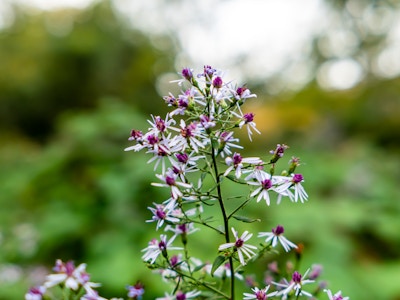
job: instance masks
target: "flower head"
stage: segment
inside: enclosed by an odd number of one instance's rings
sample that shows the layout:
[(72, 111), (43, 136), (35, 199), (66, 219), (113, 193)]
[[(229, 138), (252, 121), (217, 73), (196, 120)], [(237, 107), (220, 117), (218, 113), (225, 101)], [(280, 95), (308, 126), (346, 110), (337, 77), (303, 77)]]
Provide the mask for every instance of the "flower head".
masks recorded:
[(25, 295), (25, 300), (42, 300), (44, 295), (46, 291), (46, 287), (44, 286), (36, 286), (38, 287), (33, 287), (29, 289), (29, 290)]
[(271, 232), (260, 232), (257, 237), (266, 237), (265, 242), (271, 242), (272, 247), (277, 247), (275, 246), (279, 243), (278, 242), (282, 245), (286, 252), (290, 251), (291, 248), (298, 248), (296, 247), (298, 246), (291, 242), (283, 236), (284, 230), (283, 226), (279, 225), (275, 228), (273, 228)]
[(258, 287), (252, 288), (253, 293), (244, 293), (244, 300), (256, 299), (257, 300), (265, 300), (269, 298), (267, 297), (271, 297), (277, 294), (277, 292), (273, 292), (268, 294), (267, 293), (270, 287), (268, 284), (264, 289), (259, 289)]
[(128, 286), (126, 287), (128, 291), (128, 297), (131, 298), (139, 300), (142, 299), (142, 295), (144, 294), (145, 290), (144, 291), (144, 286), (142, 283), (138, 282), (136, 284), (132, 286)]
[(151, 240), (149, 243), (148, 247), (142, 250), (142, 252), (145, 252), (142, 258), (145, 262), (149, 261), (152, 265), (156, 260), (157, 258), (161, 253), (164, 257), (168, 258), (168, 250), (180, 250), (183, 248), (177, 247), (172, 247), (172, 244), (175, 238), (175, 236), (174, 236), (168, 240), (166, 235), (161, 235), (159, 241), (155, 239)]
[(282, 290), (275, 295), (286, 297), (290, 292), (294, 291), (294, 294), (296, 297), (304, 295), (308, 297), (312, 297), (312, 294), (304, 290), (303, 287), (304, 285), (315, 282), (313, 281), (315, 280), (305, 279), (309, 271), (308, 269), (303, 276), (297, 271), (293, 272), (291, 281), (283, 284), (281, 283), (273, 283), (276, 285), (283, 288), (283, 290)]
[(229, 248), (233, 248), (238, 254), (239, 260), (242, 265), (246, 265), (245, 258), (244, 260), (244, 255), (248, 257), (246, 258), (250, 258), (255, 254), (253, 250), (258, 249), (255, 246), (246, 244), (247, 241), (251, 238), (253, 234), (252, 234), (247, 231), (244, 232), (239, 238), (238, 233), (233, 227), (231, 229), (235, 238), (235, 242), (226, 243), (219, 246), (218, 250), (221, 251), (225, 250)]
[(335, 294), (333, 295), (331, 291), (332, 290), (326, 289), (323, 291), (326, 292), (329, 298), (329, 300), (348, 300), (351, 298), (347, 297), (343, 297), (341, 293), (341, 291), (339, 291)]

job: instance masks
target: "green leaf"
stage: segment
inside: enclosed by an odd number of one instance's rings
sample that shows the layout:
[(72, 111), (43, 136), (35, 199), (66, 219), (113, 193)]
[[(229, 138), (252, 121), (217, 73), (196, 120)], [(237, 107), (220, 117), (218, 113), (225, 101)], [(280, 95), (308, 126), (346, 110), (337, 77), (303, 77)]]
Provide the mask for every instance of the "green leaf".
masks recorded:
[(217, 268), (223, 264), (227, 259), (227, 257), (219, 255), (214, 261), (213, 266), (212, 264), (211, 275), (212, 277)]
[(204, 263), (204, 264), (199, 265), (197, 266), (193, 269), (193, 273), (194, 273), (200, 270), (205, 266), (208, 265)]
[(253, 219), (243, 216), (238, 216), (234, 215), (233, 218), (239, 221), (246, 223), (260, 222), (262, 220), (258, 219)]

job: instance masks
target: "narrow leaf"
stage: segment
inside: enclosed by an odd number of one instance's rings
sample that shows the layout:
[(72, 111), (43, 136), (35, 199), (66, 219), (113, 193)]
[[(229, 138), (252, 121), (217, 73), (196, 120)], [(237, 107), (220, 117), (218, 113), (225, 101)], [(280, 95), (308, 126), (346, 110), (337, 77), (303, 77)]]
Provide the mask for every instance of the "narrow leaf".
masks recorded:
[(239, 221), (246, 223), (260, 222), (262, 220), (258, 219), (252, 219), (244, 216), (240, 216), (234, 215), (233, 218)]

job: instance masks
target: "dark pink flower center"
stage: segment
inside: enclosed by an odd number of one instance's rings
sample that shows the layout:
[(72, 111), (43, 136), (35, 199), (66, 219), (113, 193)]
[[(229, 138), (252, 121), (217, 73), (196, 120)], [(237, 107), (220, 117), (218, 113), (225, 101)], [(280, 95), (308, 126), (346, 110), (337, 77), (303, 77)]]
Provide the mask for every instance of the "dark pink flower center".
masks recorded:
[(265, 300), (267, 299), (266, 292), (265, 294), (264, 290), (259, 290), (256, 294), (256, 299), (259, 300)]
[(165, 181), (168, 185), (172, 186), (175, 185), (176, 182), (174, 177), (170, 176), (166, 176)]
[(242, 247), (244, 243), (245, 242), (241, 239), (239, 239), (235, 242), (235, 246), (238, 248)]
[(177, 158), (179, 162), (183, 163), (187, 163), (188, 161), (188, 155), (184, 153), (180, 154), (179, 152), (177, 155), (176, 153), (176, 158)]
[(185, 293), (179, 292), (176, 294), (176, 300), (185, 300), (186, 298), (186, 297)]
[(272, 229), (272, 233), (276, 236), (278, 236), (284, 233), (284, 227), (280, 225), (276, 226), (278, 227)]
[(166, 214), (161, 207), (158, 207), (156, 211), (156, 215), (158, 218), (159, 219), (164, 219), (166, 218)]
[(261, 184), (262, 188), (266, 190), (270, 189), (272, 186), (272, 181), (270, 179), (266, 179), (262, 181)]
[(300, 174), (294, 174), (292, 180), (294, 184), (299, 183), (303, 181), (303, 176)]
[(188, 68), (184, 68), (182, 71), (182, 76), (186, 79), (190, 81), (191, 80), (193, 76), (192, 71)]
[(248, 113), (244, 114), (243, 118), (245, 122), (245, 123), (249, 123), (253, 121), (254, 119), (254, 114), (252, 113)]
[(302, 276), (299, 272), (295, 271), (292, 276), (292, 278), (293, 282), (297, 283), (301, 283)]
[(240, 154), (236, 153), (234, 153), (233, 158), (233, 162), (235, 166), (236, 166), (242, 162), (242, 158)]

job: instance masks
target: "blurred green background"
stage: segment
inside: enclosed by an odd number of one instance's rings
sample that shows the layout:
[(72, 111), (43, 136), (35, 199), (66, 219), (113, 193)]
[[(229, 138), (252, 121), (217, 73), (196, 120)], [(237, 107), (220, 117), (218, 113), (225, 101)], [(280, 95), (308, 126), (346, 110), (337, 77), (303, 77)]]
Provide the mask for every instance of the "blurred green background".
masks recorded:
[[(141, 261), (141, 250), (155, 234), (153, 225), (143, 223), (151, 217), (147, 207), (155, 201), (165, 200), (165, 191), (149, 186), (155, 177), (143, 153), (124, 153), (130, 128), (146, 129), (148, 114), (163, 114), (167, 111), (160, 94), (174, 87), (167, 84), (171, 74), (188, 65), (180, 65), (177, 59), (183, 48), (173, 33), (162, 35), (143, 30), (134, 20), (129, 22), (115, 8), (112, 1), (98, 1), (83, 9), (63, 9), (44, 11), (6, 1), (0, 38), (0, 299), (21, 299), (30, 286), (41, 283), (57, 258), (87, 263), (93, 281), (102, 283), (101, 296), (126, 296), (125, 285), (142, 280), (147, 287), (146, 300), (164, 294), (159, 277), (147, 270)], [(301, 171), (306, 179), (305, 185), (310, 197), (305, 205), (273, 205), (265, 210), (265, 222), (256, 226), (265, 231), (282, 223), (292, 241), (305, 244), (302, 272), (314, 262), (324, 265), (324, 275), (333, 291), (340, 290), (352, 299), (400, 299), (400, 193), (397, 185), (400, 179), (400, 55), (385, 56), (393, 39), (389, 29), (399, 25), (399, 4), (395, 1), (326, 1), (327, 17), (333, 20), (329, 31), (313, 36), (305, 60), (311, 75), (302, 84), (286, 82), (284, 76), (290, 68), (266, 77), (255, 75), (248, 69), (242, 75), (243, 82), (259, 97), (246, 107), (248, 111), (256, 111), (256, 123), (263, 134), (255, 137), (251, 145), (242, 134), (248, 155), (265, 156), (278, 142), (290, 145), (287, 158), (293, 155), (302, 157)], [(362, 66), (364, 76), (353, 85), (338, 89), (326, 83), (329, 64), (341, 57), (333, 50), (335, 45), (329, 38), (340, 30), (352, 33), (358, 43), (344, 57)], [(249, 207), (250, 212), (257, 214), (259, 207)], [(169, 1), (158, 1), (167, 6)]]

